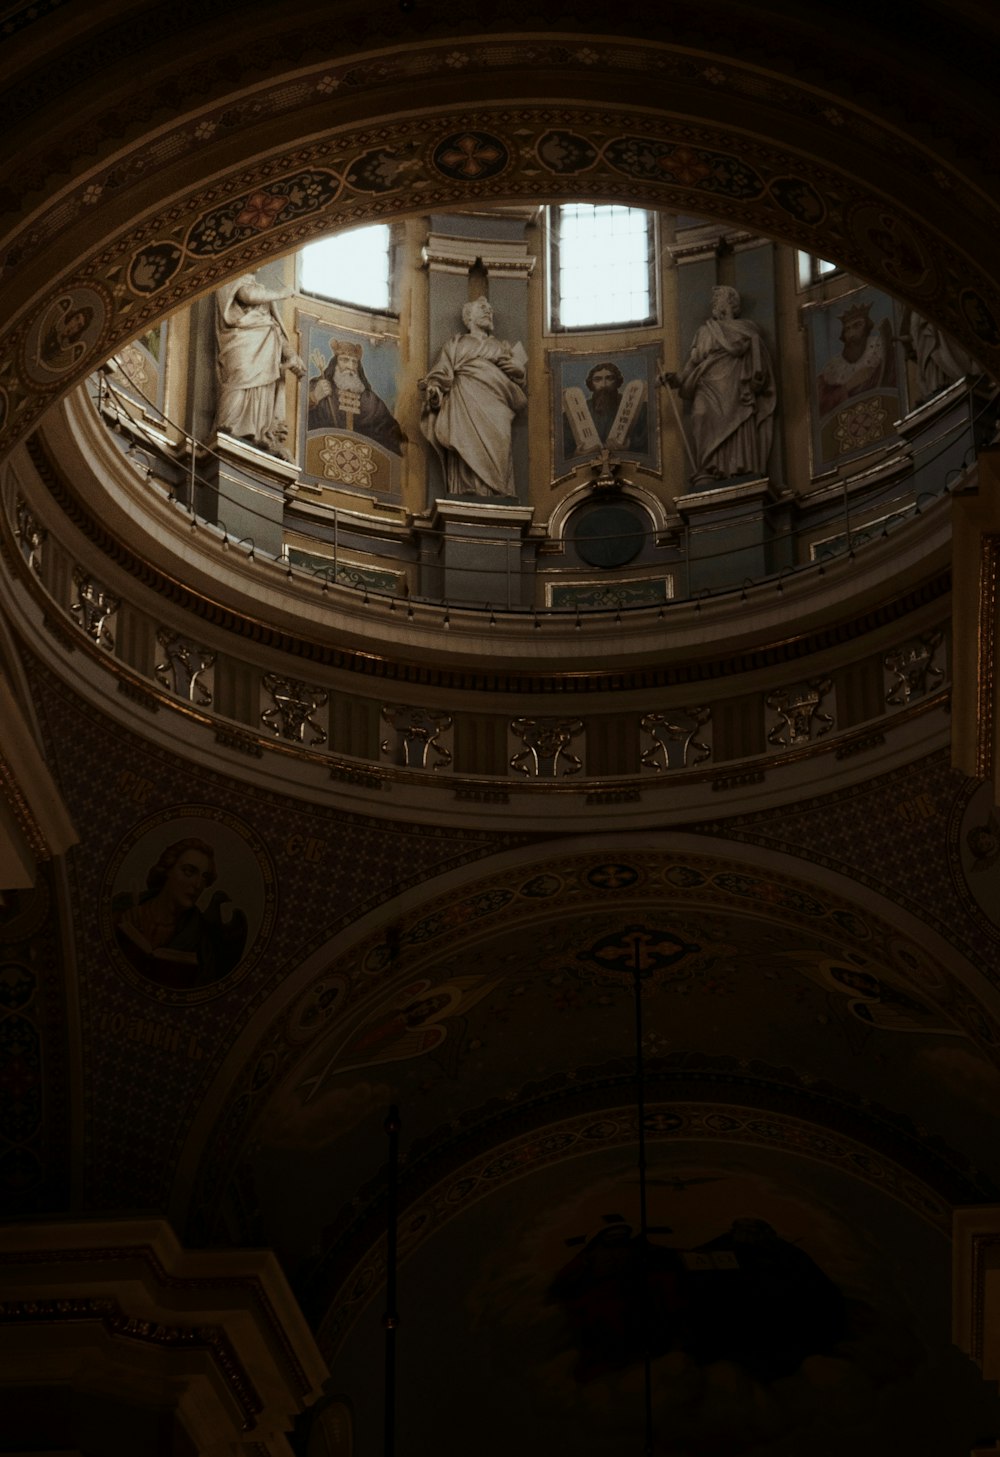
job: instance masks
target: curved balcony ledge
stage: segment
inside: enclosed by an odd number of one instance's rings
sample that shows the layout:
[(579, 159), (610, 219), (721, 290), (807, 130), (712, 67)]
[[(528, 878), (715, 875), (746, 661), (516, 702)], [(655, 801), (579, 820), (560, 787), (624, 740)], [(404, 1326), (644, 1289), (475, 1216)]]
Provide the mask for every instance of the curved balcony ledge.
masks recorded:
[(169, 498), (166, 490), (138, 481), (82, 390), (53, 412), (32, 442), (15, 455), (12, 468), (42, 524), (54, 530), (59, 516), (103, 558), (105, 574), (137, 583), (211, 625), (313, 661), (401, 681), (473, 684), (469, 677), (500, 687), (510, 677), (520, 690), (558, 692), (694, 681), (797, 660), (900, 620), (947, 590), (950, 535), (949, 498), (936, 498), (912, 518), (856, 553), (794, 569), (782, 576), (663, 605), (584, 611), (452, 606), (329, 582), (230, 540)]

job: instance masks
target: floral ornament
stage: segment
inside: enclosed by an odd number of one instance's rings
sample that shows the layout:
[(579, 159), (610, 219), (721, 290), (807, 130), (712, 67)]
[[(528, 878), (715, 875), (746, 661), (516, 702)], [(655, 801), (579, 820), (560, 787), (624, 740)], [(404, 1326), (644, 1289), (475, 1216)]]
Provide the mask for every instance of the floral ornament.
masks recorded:
[(341, 82), (338, 77), (331, 75), (326, 75), (317, 82), (316, 87), (316, 91), (321, 94), (326, 95), (330, 94), (340, 87)]
[(369, 488), (377, 468), (377, 463), (372, 448), (366, 443), (342, 439), (332, 436), (326, 436), (320, 454), (324, 477), (342, 484)]
[(199, 141), (205, 141), (211, 138), (217, 129), (217, 123), (209, 120), (204, 120), (195, 127), (193, 134), (195, 139)]
[(272, 225), (288, 203), (288, 197), (262, 191), (255, 191), (248, 196), (242, 210), (235, 219), (238, 226), (249, 227), (260, 231)]
[(884, 437), (888, 429), (888, 419), (886, 411), (880, 399), (860, 401), (844, 410), (838, 415), (834, 432), (834, 436), (838, 443), (839, 453), (844, 454), (851, 452), (867, 444), (878, 441)]

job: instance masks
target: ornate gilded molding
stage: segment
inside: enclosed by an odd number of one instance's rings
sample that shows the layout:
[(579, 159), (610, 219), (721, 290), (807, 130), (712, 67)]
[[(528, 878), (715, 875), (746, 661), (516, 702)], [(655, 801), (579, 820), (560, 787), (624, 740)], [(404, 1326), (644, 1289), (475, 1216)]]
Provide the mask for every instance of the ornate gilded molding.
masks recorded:
[(667, 712), (653, 712), (645, 714), (641, 721), (641, 729), (652, 740), (639, 756), (642, 767), (659, 772), (699, 765), (711, 757), (711, 746), (700, 739), (699, 733), (711, 720), (711, 708), (699, 706)]
[(982, 537), (980, 552), (978, 622), (978, 731), (976, 766), (979, 778), (992, 779), (995, 771), (997, 669), (998, 634), (997, 630), (998, 588), (1000, 581), (1000, 534), (987, 534)]
[[(6, 1248), (0, 1248), (0, 1270), (37, 1269), (42, 1275), (47, 1267), (96, 1267), (94, 1283), (102, 1279), (96, 1272), (102, 1266), (119, 1266), (124, 1262), (134, 1262), (146, 1272), (156, 1287), (179, 1293), (196, 1293), (201, 1297), (215, 1293), (217, 1298), (223, 1297), (249, 1303), (256, 1311), (299, 1394), (304, 1395), (312, 1389), (313, 1384), (260, 1277), (254, 1273), (186, 1275), (171, 1273), (152, 1244), (95, 1245), (12, 1248), (8, 1239)], [(107, 1303), (116, 1303), (107, 1297), (101, 1297)]]
[(0, 791), (7, 806), (14, 818), (36, 860), (48, 860), (52, 858), (53, 851), (31, 806), (1, 748), (0, 750)]
[(520, 717), (510, 721), (510, 731), (524, 746), (510, 757), (509, 766), (514, 772), (537, 779), (576, 775), (583, 770), (583, 759), (570, 749), (570, 742), (584, 734), (584, 720), (544, 716), (536, 718)]
[(127, 1313), (116, 1299), (104, 1295), (72, 1298), (9, 1300), (0, 1302), (0, 1324), (17, 1326), (92, 1321), (98, 1322), (109, 1335), (170, 1350), (201, 1349), (210, 1353), (243, 1417), (242, 1430), (252, 1432), (265, 1406), (259, 1393), (222, 1328), (211, 1324), (185, 1325), (164, 1323)]

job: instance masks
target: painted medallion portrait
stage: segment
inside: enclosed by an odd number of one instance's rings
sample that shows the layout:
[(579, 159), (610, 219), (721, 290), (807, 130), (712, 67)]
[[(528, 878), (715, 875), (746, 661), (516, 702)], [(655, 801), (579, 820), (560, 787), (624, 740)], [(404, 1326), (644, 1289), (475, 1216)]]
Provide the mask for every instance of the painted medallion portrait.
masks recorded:
[(100, 293), (89, 287), (77, 287), (63, 292), (39, 316), (29, 331), (25, 348), (26, 371), (36, 383), (45, 384), (52, 383), (71, 371), (95, 348), (100, 339), (107, 314), (106, 305)]
[(120, 846), (106, 873), (101, 909), (102, 930), (119, 969), (128, 979), (163, 1000), (198, 1001), (215, 995), (247, 973), (262, 951), (273, 923), (276, 902), (273, 870), (262, 843), (252, 830), (232, 816), (202, 807), (167, 811), (137, 826)]

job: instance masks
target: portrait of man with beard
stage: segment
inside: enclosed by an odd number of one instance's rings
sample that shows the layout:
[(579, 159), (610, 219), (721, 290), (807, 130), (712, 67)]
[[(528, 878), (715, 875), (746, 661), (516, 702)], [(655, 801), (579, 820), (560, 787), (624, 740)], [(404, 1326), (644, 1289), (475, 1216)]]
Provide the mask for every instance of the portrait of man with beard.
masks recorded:
[[(320, 374), (309, 381), (308, 431), (323, 429), (353, 432), (363, 435), (384, 449), (400, 456), (407, 437), (386, 404), (370, 385), (361, 362), (362, 345), (335, 339), (330, 340), (331, 358)], [(312, 355), (314, 365), (322, 365), (322, 355)]]
[(563, 391), (564, 435), (564, 455), (568, 459), (595, 452), (605, 445), (614, 450), (645, 454), (649, 451), (646, 391), (642, 379), (633, 379), (626, 385), (622, 370), (612, 360), (603, 360), (593, 365), (586, 376), (585, 383), (589, 399), (580, 388), (570, 388)]

